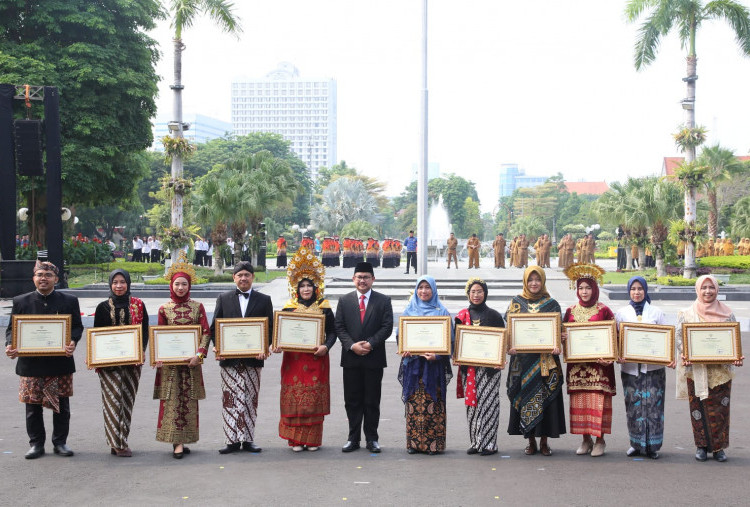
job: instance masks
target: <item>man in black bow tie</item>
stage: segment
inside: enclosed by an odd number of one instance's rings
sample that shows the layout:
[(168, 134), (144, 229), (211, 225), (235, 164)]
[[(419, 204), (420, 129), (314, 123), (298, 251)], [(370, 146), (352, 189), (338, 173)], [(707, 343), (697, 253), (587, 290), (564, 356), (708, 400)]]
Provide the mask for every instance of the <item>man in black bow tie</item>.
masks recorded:
[[(253, 358), (223, 359), (213, 347), (220, 364), (223, 402), (222, 418), (226, 446), (218, 451), (222, 454), (226, 454), (241, 450), (252, 452), (261, 452), (261, 448), (255, 445), (254, 437), (261, 373), (267, 355), (261, 354)], [(273, 305), (270, 297), (253, 290), (254, 268), (250, 262), (242, 261), (235, 266), (233, 273), (236, 290), (227, 291), (217, 298), (211, 329), (212, 341), (215, 336), (216, 319), (232, 318), (267, 317), (270, 343), (273, 330)]]

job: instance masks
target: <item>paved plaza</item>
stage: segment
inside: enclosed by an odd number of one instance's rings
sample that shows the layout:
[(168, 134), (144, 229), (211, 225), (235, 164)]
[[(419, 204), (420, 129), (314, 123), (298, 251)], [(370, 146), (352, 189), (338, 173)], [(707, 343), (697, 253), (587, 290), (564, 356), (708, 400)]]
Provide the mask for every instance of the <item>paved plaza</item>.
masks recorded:
[[(341, 453), (348, 427), (344, 409), (339, 344), (331, 352), (331, 413), (326, 419), (322, 448), (316, 452), (293, 453), (278, 435), (281, 355), (268, 359), (262, 375), (256, 442), (264, 452), (221, 455), (216, 451), (223, 446), (219, 369), (211, 354), (203, 368), (207, 399), (200, 402), (200, 442), (191, 445), (192, 454), (179, 461), (171, 457), (171, 446), (155, 441), (158, 402), (151, 397), (155, 371), (145, 365), (135, 406), (130, 440), (133, 458), (111, 457), (104, 436), (98, 376), (84, 366), (84, 341), (78, 346), (69, 444), (77, 453), (72, 459), (54, 456), (48, 440), (44, 457), (35, 461), (22, 458), (28, 447), (23, 408), (18, 402), (18, 382), (13, 363), (5, 357), (0, 372), (0, 472), (5, 480), (0, 497), (0, 505), (176, 505), (599, 505), (611, 502), (620, 505), (748, 505), (744, 487), (750, 468), (750, 371), (740, 367), (733, 383), (731, 443), (728, 462), (696, 463), (687, 401), (674, 400), (674, 373), (668, 372), (665, 439), (660, 460), (626, 458), (628, 443), (621, 383), (614, 401), (613, 435), (607, 435), (607, 453), (601, 458), (574, 455), (581, 437), (569, 434), (550, 440), (553, 456), (524, 456), (525, 440), (507, 435), (508, 399), (502, 392), (499, 453), (488, 457), (466, 455), (469, 444), (463, 400), (455, 399), (455, 377), (448, 387), (447, 450), (442, 456), (407, 455), (405, 448), (405, 423), (397, 376), (398, 358), (393, 338), (387, 343), (389, 365), (384, 374), (380, 429), (381, 454), (371, 454), (364, 449), (348, 454)], [(439, 280), (438, 287), (452, 315), (467, 305), (457, 294), (468, 277), (479, 276), (495, 283), (497, 294), (491, 290), (489, 305), (504, 313), (509, 298), (495, 295), (519, 293), (522, 269), (465, 268), (447, 270), (442, 262), (429, 264), (429, 272)], [(402, 269), (376, 269), (376, 291), (390, 283), (394, 292), (394, 312), (397, 316), (407, 303), (399, 288), (417, 276), (404, 274)], [(548, 269), (548, 289), (564, 309), (576, 299), (560, 269)], [(288, 296), (284, 278), (256, 288), (272, 296), (275, 308), (280, 310)], [(339, 279), (351, 281), (351, 270), (338, 268), (327, 270), (334, 307)], [(729, 302), (743, 325), (743, 338), (747, 340), (750, 302)], [(655, 301), (672, 318), (688, 303), (677, 301)], [(81, 298), (81, 310), (89, 316), (102, 298)], [(151, 316), (169, 296), (145, 300)], [(0, 301), (0, 318), (6, 323), (11, 301)], [(201, 300), (211, 315), (214, 298)], [(45, 409), (48, 436), (51, 432), (51, 414)], [(612, 304), (613, 311), (624, 304), (619, 301)]]

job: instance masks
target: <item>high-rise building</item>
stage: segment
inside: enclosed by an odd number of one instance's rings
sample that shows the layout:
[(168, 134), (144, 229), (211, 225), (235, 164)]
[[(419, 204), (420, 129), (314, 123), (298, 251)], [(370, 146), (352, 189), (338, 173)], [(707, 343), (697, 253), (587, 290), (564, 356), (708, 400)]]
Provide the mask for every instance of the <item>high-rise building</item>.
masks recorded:
[(525, 169), (520, 169), (517, 164), (501, 164), (499, 183), (499, 198), (507, 197), (513, 194), (516, 189), (523, 188), (534, 187), (545, 183), (548, 177), (525, 176)]
[(337, 162), (337, 85), (334, 79), (302, 79), (296, 67), (288, 63), (282, 63), (263, 79), (236, 81), (232, 83), (231, 96), (231, 114), (234, 133), (240, 135), (261, 131), (278, 133), (291, 143), (291, 149), (308, 166), (312, 180), (317, 179), (319, 167), (330, 167)]
[[(200, 114), (183, 115), (183, 122), (190, 124), (189, 128), (183, 132), (184, 137), (194, 144), (206, 142), (213, 139), (219, 138), (232, 133), (232, 127), (231, 123)], [(160, 140), (165, 136), (170, 134), (168, 127), (169, 120), (164, 118), (157, 118), (153, 124), (154, 141), (153, 148), (156, 151), (163, 151), (163, 146)]]

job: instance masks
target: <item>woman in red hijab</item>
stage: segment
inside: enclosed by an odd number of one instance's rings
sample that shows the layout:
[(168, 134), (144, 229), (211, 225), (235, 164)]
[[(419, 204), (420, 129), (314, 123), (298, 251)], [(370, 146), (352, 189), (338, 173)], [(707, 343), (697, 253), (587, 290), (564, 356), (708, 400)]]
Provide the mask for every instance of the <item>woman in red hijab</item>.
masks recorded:
[[(616, 383), (613, 362), (600, 360), (598, 362), (574, 363), (568, 361), (566, 378), (568, 393), (570, 397), (570, 418), (571, 434), (583, 434), (583, 441), (575, 453), (579, 455), (589, 454), (593, 457), (603, 456), (605, 449), (604, 434), (611, 433), (612, 417), (612, 398), (616, 393)], [(614, 313), (605, 305), (598, 302), (599, 292), (597, 279), (601, 280), (605, 270), (596, 265), (576, 263), (565, 269), (564, 274), (575, 284), (578, 303), (567, 309), (562, 322), (615, 321)], [(563, 331), (563, 341), (568, 336)], [(596, 436), (596, 443), (593, 442), (592, 436)]]
[(205, 391), (200, 363), (206, 355), (210, 337), (210, 330), (203, 304), (190, 299), (191, 282), (195, 280), (195, 270), (183, 260), (184, 254), (170, 270), (170, 301), (161, 306), (158, 311), (158, 325), (200, 325), (202, 329), (200, 343), (196, 355), (183, 365), (163, 365), (158, 362), (154, 390), (154, 398), (160, 401), (156, 440), (173, 444), (173, 458), (180, 459), (191, 451), (184, 444), (197, 442), (199, 438), (198, 411), (198, 400), (205, 399)]

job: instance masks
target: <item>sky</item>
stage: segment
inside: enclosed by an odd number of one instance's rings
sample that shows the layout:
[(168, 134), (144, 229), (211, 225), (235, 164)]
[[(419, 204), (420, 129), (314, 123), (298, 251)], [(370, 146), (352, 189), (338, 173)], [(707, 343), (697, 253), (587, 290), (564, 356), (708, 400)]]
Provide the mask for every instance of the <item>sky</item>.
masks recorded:
[[(633, 64), (633, 50), (639, 25), (626, 22), (623, 0), (549, 0), (523, 1), (495, 0), (429, 0), (428, 17), (429, 163), (438, 163), (442, 173), (454, 173), (475, 182), (483, 212), (491, 212), (497, 205), (500, 164), (517, 163), (529, 175), (548, 176), (560, 172), (568, 181), (623, 181), (627, 178), (659, 174), (664, 156), (679, 156), (671, 135), (685, 119), (679, 102), (685, 95), (686, 56), (674, 31), (664, 38), (654, 63), (637, 73)], [(388, 183), (388, 195), (399, 195), (410, 182), (412, 166), (419, 160), (422, 0), (317, 0), (282, 0), (264, 1), (234, 0), (243, 31), (238, 37), (223, 34), (205, 17), (183, 32), (183, 109), (186, 114), (199, 113), (230, 121), (230, 86), (234, 80), (263, 77), (283, 61), (297, 66), (302, 78), (335, 78), (338, 86), (338, 159)], [(708, 145), (719, 143), (743, 156), (750, 151), (750, 104), (746, 98), (750, 76), (750, 58), (743, 57), (726, 22), (710, 20), (699, 29), (697, 40), (696, 122), (708, 128)], [(150, 34), (160, 44), (158, 116), (169, 116), (172, 109), (172, 33), (167, 19)]]

